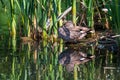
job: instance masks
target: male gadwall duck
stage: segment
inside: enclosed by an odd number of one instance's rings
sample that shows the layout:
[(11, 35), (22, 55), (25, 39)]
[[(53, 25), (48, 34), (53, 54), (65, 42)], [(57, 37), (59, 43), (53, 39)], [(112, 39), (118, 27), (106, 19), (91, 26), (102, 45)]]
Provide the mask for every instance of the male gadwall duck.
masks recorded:
[(88, 31), (89, 33), (90, 29), (86, 27), (76, 26), (75, 27), (72, 21), (68, 21), (64, 24), (63, 25), (63, 26), (58, 29), (58, 37), (63, 39), (64, 41), (71, 42), (75, 42), (80, 40), (84, 38), (87, 34)]

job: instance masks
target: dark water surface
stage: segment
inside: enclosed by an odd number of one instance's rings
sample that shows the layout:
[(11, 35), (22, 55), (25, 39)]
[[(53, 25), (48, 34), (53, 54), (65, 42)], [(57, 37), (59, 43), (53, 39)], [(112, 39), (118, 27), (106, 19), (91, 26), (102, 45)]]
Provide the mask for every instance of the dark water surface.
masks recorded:
[[(42, 41), (39, 43), (34, 42), (30, 43), (24, 43), (19, 40), (14, 40), (6, 35), (0, 35), (0, 80), (119, 80), (120, 78), (120, 57), (107, 52), (107, 51), (102, 52), (103, 54), (104, 55), (99, 55), (99, 57), (97, 57), (85, 63), (77, 65), (77, 69), (73, 68), (73, 64), (71, 65), (64, 65), (59, 64), (58, 58), (60, 55), (60, 44), (58, 43), (54, 43)], [(90, 49), (89, 51), (85, 51), (91, 53), (93, 52)], [(65, 52), (66, 48), (64, 47), (63, 51)], [(72, 52), (77, 52), (78, 50), (77, 51), (73, 51), (69, 54), (72, 54)], [(77, 56), (72, 59), (75, 60)], [(70, 63), (70, 61), (66, 62), (69, 63)], [(80, 49), (79, 52), (81, 51), (82, 52)], [(95, 54), (97, 54), (96, 52)], [(71, 67), (72, 65), (72, 69)], [(65, 58), (64, 59), (65, 61)]]

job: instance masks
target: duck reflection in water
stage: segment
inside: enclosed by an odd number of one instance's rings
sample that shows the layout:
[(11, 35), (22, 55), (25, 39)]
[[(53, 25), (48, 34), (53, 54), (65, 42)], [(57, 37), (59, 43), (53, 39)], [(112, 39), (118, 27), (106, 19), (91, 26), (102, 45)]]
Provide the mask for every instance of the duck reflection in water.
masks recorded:
[(58, 58), (59, 59), (59, 63), (64, 66), (65, 66), (68, 72), (69, 72), (73, 71), (75, 63), (77, 65), (82, 64), (89, 61), (90, 60), (94, 58), (94, 56), (93, 55), (89, 55), (85, 53), (80, 51), (81, 50), (67, 49), (61, 53)]
[(86, 27), (76, 26), (75, 27), (72, 21), (68, 21), (64, 24), (63, 25), (63, 26), (58, 29), (58, 37), (63, 39), (65, 41), (70, 42), (74, 42), (78, 41), (82, 39), (86, 36), (89, 31), (90, 33), (90, 29)]

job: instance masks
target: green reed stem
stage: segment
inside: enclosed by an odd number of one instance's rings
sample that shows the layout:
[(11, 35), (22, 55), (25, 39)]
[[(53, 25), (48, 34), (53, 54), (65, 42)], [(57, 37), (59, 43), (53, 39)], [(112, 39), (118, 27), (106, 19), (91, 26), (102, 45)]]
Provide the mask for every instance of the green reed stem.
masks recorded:
[(47, 38), (46, 25), (47, 15), (45, 13), (43, 21), (43, 38), (46, 39)]
[(84, 3), (87, 8), (87, 12), (86, 10), (87, 14), (87, 20), (88, 26), (94, 29), (94, 18), (93, 20), (94, 16), (94, 1), (92, 0), (86, 0), (88, 1), (83, 1), (83, 5)]
[(15, 15), (13, 15), (12, 20), (12, 26), (11, 24), (12, 28), (12, 35), (14, 38), (15, 40), (16, 34), (16, 26)]
[[(46, 7), (47, 3), (46, 0), (42, 0), (42, 5), (43, 5), (45, 9), (41, 9), (42, 11), (42, 19), (43, 25), (42, 23), (43, 31), (43, 38), (46, 39), (47, 37), (47, 28), (46, 24), (47, 18), (47, 7), (46, 9), (47, 5)], [(41, 6), (41, 8), (42, 8), (42, 7)]]
[(88, 11), (87, 16), (88, 14), (88, 26), (92, 28), (93, 28), (94, 23), (93, 19), (94, 15), (94, 10), (93, 1), (91, 0), (89, 2)]
[(60, 80), (63, 80), (63, 69), (62, 65), (59, 65), (59, 72)]
[(15, 20), (16, 18), (14, 13), (15, 9), (15, 5), (14, 0), (10, 0), (11, 13), (11, 32), (13, 37), (15, 38), (16, 36), (16, 21)]
[(14, 80), (15, 80), (15, 57), (13, 57), (12, 68), (12, 72), (11, 79)]
[[(57, 1), (58, 5), (57, 3), (58, 7), (58, 16), (62, 15), (61, 14), (61, 0), (59, 0)], [(62, 20), (59, 21), (59, 26), (62, 26)]]
[(28, 32), (27, 30), (28, 34), (28, 35), (26, 36), (31, 37), (30, 33), (30, 29), (29, 18), (27, 21), (27, 28)]
[[(62, 15), (61, 14), (61, 0), (58, 0), (57, 4), (58, 2), (58, 16)], [(60, 43), (61, 43), (60, 46), (60, 52), (62, 52), (63, 46), (62, 42), (63, 44), (63, 40), (61, 38)], [(59, 20), (59, 27), (63, 26), (62, 25), (62, 20)]]
[(52, 8), (53, 10), (52, 5), (52, 0), (49, 0), (49, 4), (48, 8), (49, 6), (48, 12), (47, 16), (48, 14), (48, 20), (47, 20), (49, 24), (47, 26), (49, 27), (48, 34), (50, 35), (52, 31), (53, 20), (52, 22), (53, 18), (52, 20)]
[(72, 20), (74, 25), (76, 26), (76, 0), (72, 0)]
[(57, 37), (58, 35), (57, 29), (58, 27), (56, 22), (57, 20), (57, 1), (55, 0), (53, 0), (53, 5), (52, 3), (53, 7), (53, 13), (52, 17), (53, 21), (53, 27), (54, 25), (53, 30), (54, 28), (54, 33)]
[(78, 76), (77, 67), (79, 66), (75, 65), (74, 68), (74, 80), (78, 80)]

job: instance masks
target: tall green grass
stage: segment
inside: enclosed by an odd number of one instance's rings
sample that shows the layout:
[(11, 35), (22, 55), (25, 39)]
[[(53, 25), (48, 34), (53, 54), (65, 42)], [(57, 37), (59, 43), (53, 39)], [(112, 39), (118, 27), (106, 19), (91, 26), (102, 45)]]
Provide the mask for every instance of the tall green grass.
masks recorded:
[[(62, 21), (60, 19), (60, 21), (58, 20), (58, 16), (60, 16), (62, 12), (64, 12), (67, 8), (72, 6), (72, 15), (70, 14), (66, 15), (69, 20), (71, 19), (75, 25), (77, 22), (77, 15), (79, 11), (78, 12), (79, 5), (76, 4), (83, 4), (83, 5), (86, 9), (85, 13), (87, 21), (87, 26), (94, 28), (94, 19), (95, 13), (101, 14), (100, 9), (102, 9), (104, 5), (108, 10), (108, 18), (113, 28), (112, 29), (116, 30), (119, 34), (119, 25), (120, 27), (119, 20), (120, 20), (119, 16), (120, 12), (119, 8), (120, 2), (119, 0), (105, 1), (106, 0), (99, 1), (95, 1), (91, 0), (89, 1), (81, 0), (83, 1), (71, 0), (64, 1), (58, 0), (48, 0), (50, 1), (44, 0), (24, 0), (20, 0), (22, 1), (16, 0), (11, 0), (7, 2), (11, 5), (6, 5), (6, 1), (1, 0), (1, 4), (6, 7), (4, 8), (9, 10), (11, 15), (10, 20), (9, 18), (11, 25), (11, 32), (13, 35), (17, 35), (17, 34), (19, 27), (21, 27), (23, 32), (23, 36), (26, 36), (31, 37), (31, 33), (33, 33), (37, 34), (38, 27), (41, 27), (43, 31), (43, 37), (47, 37), (48, 35), (55, 34), (57, 37), (57, 31), (58, 27), (62, 25)], [(50, 28), (47, 24), (47, 21), (50, 20), (50, 23), (49, 21)], [(20, 25), (18, 27), (18, 21)], [(94, 11), (96, 11), (95, 9), (97, 8), (97, 12)], [(11, 8), (8, 8), (9, 6)], [(58, 24), (59, 23), (59, 26)]]
[(85, 0), (87, 1), (83, 0), (83, 7), (84, 5), (86, 9), (87, 7), (86, 12), (87, 22), (87, 26), (93, 28), (94, 28), (94, 6), (95, 8), (94, 3), (96, 1), (92, 0)]
[(108, 1), (110, 2), (105, 5), (108, 9), (108, 14), (110, 15), (108, 15), (110, 23), (112, 26), (111, 26), (114, 31), (116, 32), (117, 30), (117, 33), (120, 33), (120, 1), (118, 0), (111, 0), (113, 1)]

